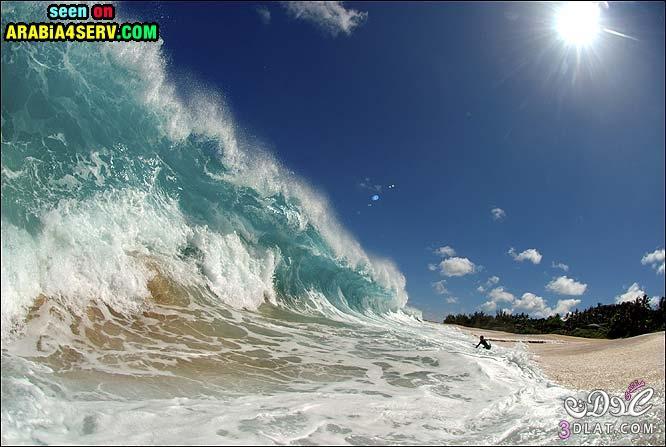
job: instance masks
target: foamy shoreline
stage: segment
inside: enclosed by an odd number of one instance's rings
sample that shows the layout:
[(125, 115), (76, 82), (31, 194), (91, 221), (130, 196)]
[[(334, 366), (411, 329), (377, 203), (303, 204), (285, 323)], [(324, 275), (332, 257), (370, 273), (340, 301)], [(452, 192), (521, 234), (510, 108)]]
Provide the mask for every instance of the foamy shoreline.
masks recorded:
[(532, 354), (535, 360), (551, 380), (566, 387), (583, 390), (602, 389), (609, 391), (624, 391), (631, 382), (638, 379), (643, 380), (663, 393), (665, 369), (664, 355), (665, 349), (665, 335), (664, 331), (623, 339), (592, 339), (550, 334), (526, 335), (466, 327), (455, 325), (447, 325), (471, 336), (471, 342), (477, 342), (480, 334), (498, 345), (510, 348), (522, 342)]

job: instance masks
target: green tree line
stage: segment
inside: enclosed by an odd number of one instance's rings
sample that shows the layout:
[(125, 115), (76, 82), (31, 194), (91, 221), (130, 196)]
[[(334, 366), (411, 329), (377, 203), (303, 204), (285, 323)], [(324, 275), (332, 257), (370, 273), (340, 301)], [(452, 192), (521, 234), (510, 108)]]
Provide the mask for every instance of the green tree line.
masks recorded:
[(531, 318), (526, 313), (512, 314), (500, 309), (494, 316), (483, 312), (477, 312), (470, 314), (447, 315), (443, 322), (447, 324), (455, 324), (470, 327), (524, 334), (547, 334), (551, 333), (593, 338), (618, 338), (629, 337), (657, 331), (665, 330), (666, 312), (666, 298), (661, 296), (656, 307), (651, 307), (649, 297), (645, 295), (632, 302), (624, 302), (616, 304), (597, 304), (582, 311), (576, 310), (564, 316), (558, 314), (544, 318)]

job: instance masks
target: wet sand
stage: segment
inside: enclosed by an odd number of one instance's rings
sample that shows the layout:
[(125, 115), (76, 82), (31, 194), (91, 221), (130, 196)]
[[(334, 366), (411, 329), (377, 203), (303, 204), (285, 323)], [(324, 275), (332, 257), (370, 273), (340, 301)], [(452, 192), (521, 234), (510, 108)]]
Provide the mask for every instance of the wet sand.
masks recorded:
[(532, 353), (535, 360), (551, 380), (569, 388), (588, 390), (600, 388), (609, 391), (624, 391), (630, 382), (639, 379), (660, 390), (664, 391), (665, 360), (665, 335), (664, 331), (623, 339), (591, 339), (551, 334), (541, 335), (526, 335), (464, 327), (456, 325), (447, 325), (458, 329), (471, 336), (478, 342), (479, 335), (483, 335), (494, 344), (511, 348), (520, 342)]

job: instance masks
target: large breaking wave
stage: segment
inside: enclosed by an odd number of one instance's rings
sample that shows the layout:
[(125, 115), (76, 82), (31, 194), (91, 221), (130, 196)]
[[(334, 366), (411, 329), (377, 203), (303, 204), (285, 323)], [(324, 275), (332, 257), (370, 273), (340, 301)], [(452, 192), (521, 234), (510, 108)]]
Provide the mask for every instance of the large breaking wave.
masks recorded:
[[(2, 44), (2, 306), (3, 338), (19, 326), (32, 302), (41, 294), (66, 300), (78, 307), (94, 297), (121, 312), (137, 310), (150, 295), (148, 284), (157, 271), (181, 284), (196, 284), (208, 290), (211, 299), (238, 308), (256, 309), (263, 301), (300, 310), (322, 308), (321, 299), (345, 312), (384, 312), (400, 310), (407, 301), (404, 276), (389, 262), (370, 258), (339, 224), (325, 199), (261, 149), (242, 141), (222, 98), (202, 92), (191, 98), (177, 98), (175, 87), (167, 81), (159, 44)], [(3, 6), (3, 21), (35, 19), (43, 15), (44, 5)]]

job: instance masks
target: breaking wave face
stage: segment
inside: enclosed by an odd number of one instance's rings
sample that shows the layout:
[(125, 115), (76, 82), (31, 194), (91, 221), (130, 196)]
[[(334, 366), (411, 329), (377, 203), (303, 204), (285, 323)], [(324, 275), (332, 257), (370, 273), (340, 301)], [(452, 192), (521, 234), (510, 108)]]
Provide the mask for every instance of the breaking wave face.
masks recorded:
[[(325, 443), (346, 444), (541, 443), (554, 441), (566, 391), (549, 383), (523, 353), (499, 348), (491, 353), (476, 353), (467, 337), (454, 330), (418, 321), (419, 312), (406, 306), (405, 278), (390, 262), (369, 257), (336, 221), (325, 199), (264, 151), (241, 137), (221, 96), (208, 92), (181, 99), (168, 79), (158, 44), (2, 43), (2, 443)], [(41, 20), (47, 4), (2, 3), (2, 23)]]
[[(399, 311), (407, 302), (404, 277), (391, 263), (370, 258), (338, 224), (325, 200), (264, 152), (243, 143), (223, 102), (206, 99), (214, 95), (202, 94), (183, 103), (166, 80), (158, 45), (3, 44), (2, 157), (2, 256), (12, 260), (2, 266), (3, 339), (22, 324), (29, 306), (39, 294), (60, 299), (80, 311), (93, 298), (125, 314), (142, 308), (151, 295), (148, 285), (158, 272), (178, 284), (196, 285), (206, 292), (211, 303), (255, 310), (264, 302), (301, 311), (332, 306), (344, 313)], [(34, 8), (42, 15), (42, 4)]]

